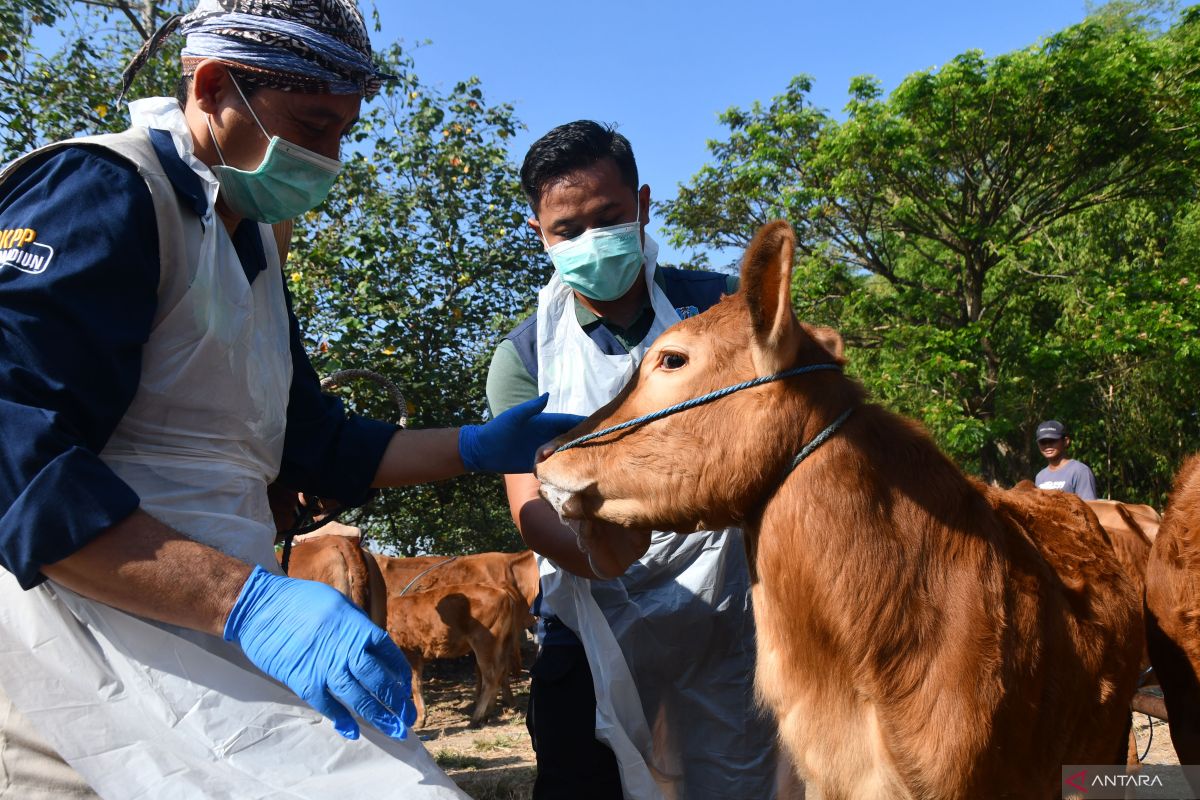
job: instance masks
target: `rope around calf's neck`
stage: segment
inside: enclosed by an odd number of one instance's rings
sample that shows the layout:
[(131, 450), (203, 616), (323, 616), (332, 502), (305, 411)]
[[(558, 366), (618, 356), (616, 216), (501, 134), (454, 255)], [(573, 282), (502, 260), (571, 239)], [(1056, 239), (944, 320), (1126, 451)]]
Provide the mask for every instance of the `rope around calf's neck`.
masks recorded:
[[(598, 438), (636, 426), (649, 423), (686, 410), (720, 399), (733, 393), (787, 378), (819, 371), (841, 371), (841, 366), (834, 363), (825, 363), (796, 367), (767, 376), (757, 378), (724, 388), (612, 426), (582, 436), (561, 445), (554, 453), (562, 452)], [(835, 424), (833, 431), (842, 423), (849, 410)], [(827, 439), (833, 430), (818, 435), (818, 440), (823, 435)], [(803, 459), (798, 456), (792, 467)]]
[(802, 448), (794, 458), (785, 476), (795, 470), (798, 465), (807, 458), (818, 448), (834, 435), (855, 409), (852, 405)]

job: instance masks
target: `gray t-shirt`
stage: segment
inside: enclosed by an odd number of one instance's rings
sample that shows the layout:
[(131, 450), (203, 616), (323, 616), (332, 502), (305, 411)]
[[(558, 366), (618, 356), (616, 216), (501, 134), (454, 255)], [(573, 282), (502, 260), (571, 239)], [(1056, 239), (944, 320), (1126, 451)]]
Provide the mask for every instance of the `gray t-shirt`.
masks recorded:
[(1048, 467), (1044, 468), (1036, 475), (1035, 482), (1038, 488), (1046, 490), (1058, 490), (1073, 493), (1086, 500), (1096, 499), (1095, 477), (1089, 467), (1081, 462), (1069, 458), (1057, 470), (1052, 470)]

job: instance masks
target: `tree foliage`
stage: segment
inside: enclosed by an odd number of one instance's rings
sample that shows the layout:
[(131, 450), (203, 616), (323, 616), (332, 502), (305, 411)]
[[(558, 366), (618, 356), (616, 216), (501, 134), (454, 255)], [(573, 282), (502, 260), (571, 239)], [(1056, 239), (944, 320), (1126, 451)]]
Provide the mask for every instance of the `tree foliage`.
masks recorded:
[(874, 79), (854, 79), (843, 119), (836, 119), (809, 104), (810, 79), (800, 76), (769, 104), (724, 113), (728, 139), (710, 144), (713, 158), (664, 210), (677, 245), (743, 247), (757, 226), (777, 216), (791, 220), (802, 240), (795, 290), (801, 316), (840, 327), (851, 345), (853, 367), (878, 399), (923, 420), (943, 445), (969, 469), (1008, 484), (1030, 475), (1036, 458), (1029, 432), (1041, 418), (1058, 416), (1077, 430), (1078, 455), (1097, 464), (1101, 485), (1119, 497), (1160, 499), (1182, 451), (1200, 445), (1195, 407), (1179, 384), (1198, 377), (1192, 342), (1200, 308), (1187, 262), (1196, 208), (1197, 13), (1185, 12), (1164, 33), (1142, 17), (1107, 10), (1030, 48), (992, 58), (967, 51), (939, 69), (914, 73), (886, 97)]
[[(0, 159), (6, 161), (43, 144), (74, 136), (123, 130), (129, 122), (117, 104), (121, 71), (149, 33), (172, 13), (182, 10), (183, 2), (162, 3), (149, 0), (0, 0), (0, 109)], [(141, 74), (131, 96), (172, 95), (178, 78), (178, 41), (164, 47), (161, 57)]]

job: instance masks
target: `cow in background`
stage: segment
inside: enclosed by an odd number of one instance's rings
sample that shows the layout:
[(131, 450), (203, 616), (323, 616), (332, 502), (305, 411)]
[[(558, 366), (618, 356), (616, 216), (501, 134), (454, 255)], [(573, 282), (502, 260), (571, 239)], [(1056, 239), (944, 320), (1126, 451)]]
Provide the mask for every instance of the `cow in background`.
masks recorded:
[[(314, 531), (293, 537), (288, 566), (289, 576), (301, 579), (319, 581), (335, 588), (366, 613), (377, 626), (385, 627), (387, 615), (387, 593), (385, 581), (373, 555), (362, 546), (362, 531), (330, 519)], [(274, 482), (268, 488), (268, 499), (277, 531), (282, 536), (291, 531), (299, 524), (303, 498), (295, 491)], [(276, 555), (282, 566), (283, 551), (278, 549)]]
[(1145, 599), (1147, 639), (1151, 661), (1164, 694), (1172, 740), (1181, 764), (1200, 764), (1200, 453), (1186, 460), (1176, 478), (1149, 561)]
[(408, 587), (410, 591), (434, 586), (443, 583), (485, 583), (498, 586), (509, 586), (527, 607), (531, 606), (538, 592), (538, 571), (535, 554), (530, 549), (515, 553), (493, 552), (459, 556), (422, 556), (406, 558), (389, 557), (377, 554), (377, 559), (391, 593), (396, 594)]
[[(359, 545), (360, 537), (347, 534), (358, 529), (343, 525), (337, 530), (320, 535), (325, 527), (340, 525), (333, 521), (312, 534), (296, 538), (291, 551), (288, 573), (290, 577), (322, 582), (335, 588), (366, 613), (377, 626), (386, 627), (387, 617), (387, 591), (384, 579), (372, 553)], [(276, 556), (282, 559), (282, 550)]]
[[(1134, 583), (1135, 589), (1139, 596), (1144, 592), (1147, 564), (1152, 545), (1159, 528), (1161, 517), (1155, 509), (1148, 505), (1132, 504), (1106, 499), (1082, 500), (1096, 516), (1098, 523), (1107, 533), (1117, 559), (1126, 573)], [(1037, 488), (1032, 481), (1025, 480), (1017, 484), (1013, 489), (1024, 491)]]
[[(554, 454), (536, 467), (545, 497), (567, 518), (600, 519), (626, 526), (685, 532), (744, 524), (752, 573), (758, 649), (757, 690), (778, 721), (782, 743), (821, 797), (859, 800), (1060, 797), (1062, 764), (1124, 764), (1142, 635), (1137, 596), (1104, 531), (1083, 502), (1038, 491), (998, 490), (963, 475), (917, 425), (865, 401), (860, 385), (829, 369), (759, 386)], [(741, 290), (708, 311), (671, 327), (652, 345), (630, 385), (571, 433), (572, 437), (628, 421), (719, 389), (805, 365), (842, 364), (840, 336), (798, 323), (789, 300), (795, 237), (784, 222), (760, 230), (743, 260)], [(824, 440), (798, 467), (793, 461)], [(852, 410), (841, 429), (831, 424)]]
[[(510, 671), (513, 676), (519, 676), (523, 669), (521, 647), (524, 640), (524, 631), (532, 625), (533, 619), (529, 611), (539, 591), (539, 577), (535, 554), (530, 549), (513, 554), (494, 552), (453, 557), (441, 556), (423, 556), (408, 558), (398, 558), (376, 555), (391, 597), (401, 593), (433, 588), (449, 584), (472, 584), (496, 586), (508, 589), (516, 602), (510, 662)], [(504, 702), (511, 703), (511, 694), (507, 681), (503, 684)]]
[(514, 624), (518, 617), (517, 601), (507, 588), (477, 583), (464, 584), (442, 584), (430, 589), (394, 595), (388, 599), (388, 633), (404, 653), (412, 668), (413, 693), (418, 715), (415, 726), (423, 727), (426, 716), (422, 677), (426, 661), (442, 658), (457, 658), (471, 653), (475, 655), (477, 683), (470, 725), (477, 728), (491, 713), (495, 706), (497, 692), (508, 688), (507, 669)]
[(1097, 516), (1099, 523), (1110, 534), (1118, 559), (1135, 580), (1140, 593), (1144, 589), (1149, 555), (1161, 525), (1161, 517), (1152, 506), (1126, 503), (1112, 500), (1097, 499), (1084, 501)]

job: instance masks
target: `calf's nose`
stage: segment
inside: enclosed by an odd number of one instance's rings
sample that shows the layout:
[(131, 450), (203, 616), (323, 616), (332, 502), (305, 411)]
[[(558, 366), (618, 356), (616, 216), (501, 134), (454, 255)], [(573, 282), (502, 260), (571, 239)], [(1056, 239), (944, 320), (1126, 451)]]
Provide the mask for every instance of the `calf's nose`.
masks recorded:
[(541, 496), (549, 502), (562, 519), (577, 519), (583, 517), (584, 505), (581, 498), (582, 490), (563, 487), (547, 482), (543, 480), (540, 489)]

